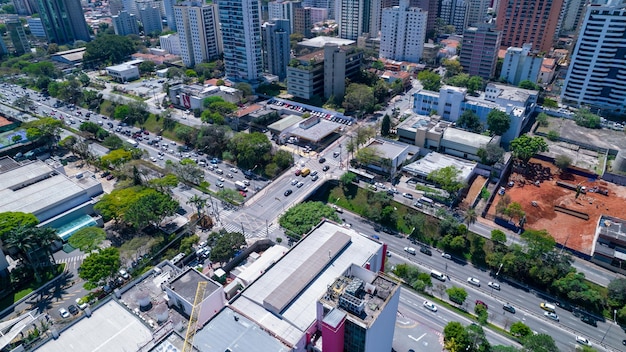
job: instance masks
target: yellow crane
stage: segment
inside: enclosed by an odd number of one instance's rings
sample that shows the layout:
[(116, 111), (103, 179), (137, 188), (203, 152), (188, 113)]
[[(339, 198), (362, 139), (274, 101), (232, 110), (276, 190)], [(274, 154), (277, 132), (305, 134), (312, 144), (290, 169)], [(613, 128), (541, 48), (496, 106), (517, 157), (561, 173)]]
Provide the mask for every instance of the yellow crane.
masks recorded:
[(198, 283), (191, 314), (189, 320), (187, 330), (183, 347), (182, 352), (191, 352), (193, 349), (193, 341), (197, 328), (196, 323), (197, 325), (198, 316), (201, 310), (202, 300), (203, 302), (205, 290), (208, 283), (207, 281), (202, 281)]

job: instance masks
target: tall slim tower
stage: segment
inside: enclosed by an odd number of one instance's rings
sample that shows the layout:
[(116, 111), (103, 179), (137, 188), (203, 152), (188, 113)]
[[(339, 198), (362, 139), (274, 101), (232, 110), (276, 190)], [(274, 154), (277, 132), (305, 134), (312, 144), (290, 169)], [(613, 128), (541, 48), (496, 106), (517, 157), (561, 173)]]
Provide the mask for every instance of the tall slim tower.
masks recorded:
[(85, 19), (80, 0), (38, 0), (38, 4), (40, 16), (50, 42), (60, 44), (72, 43), (77, 40), (90, 41), (90, 34)]
[(462, 34), (466, 27), (466, 17), (468, 9), (468, 2), (465, 0), (442, 0), (441, 4), (439, 17), (446, 23), (455, 27), (455, 32), (458, 34)]
[(381, 0), (335, 0), (336, 10), (336, 20), (339, 25), (339, 37), (345, 39), (356, 40), (365, 33), (368, 33), (370, 37), (377, 37), (379, 17), (381, 4)]
[(479, 24), (484, 23), (487, 16), (489, 6), (491, 2), (490, 0), (469, 0), (468, 3), (469, 4), (467, 13), (466, 17), (467, 25), (470, 26), (476, 26)]
[(261, 27), (260, 23), (261, 15), (261, 0), (220, 0), (218, 4), (219, 8), (219, 21), (222, 27), (222, 37), (224, 52), (224, 60), (226, 77), (231, 80), (236, 81), (245, 81), (254, 84), (260, 80), (262, 73), (262, 58)]
[(137, 18), (132, 14), (125, 10), (123, 10), (117, 15), (112, 16), (112, 21), (114, 29), (116, 35), (124, 36), (130, 34), (139, 34), (138, 23)]
[(180, 5), (175, 5), (174, 9), (176, 24), (180, 40), (180, 44), (181, 56), (184, 64), (188, 67), (192, 67), (197, 64), (203, 62), (216, 58), (221, 54), (221, 44), (218, 31), (218, 26), (216, 10), (216, 4), (207, 5), (200, 2), (187, 2)]
[(554, 37), (558, 27), (563, 0), (537, 0), (533, 1), (523, 0), (500, 0), (498, 13), (496, 21), (497, 29), (502, 32), (502, 46), (508, 47), (512, 46), (517, 47), (522, 47), (524, 43), (533, 43), (533, 50), (545, 52), (549, 52), (553, 44)]
[(626, 51), (626, 10), (623, 5), (617, 6), (588, 6), (585, 16), (564, 84), (561, 97), (564, 102), (579, 106), (586, 105), (610, 115), (626, 115)]
[(152, 33), (159, 33), (163, 30), (162, 23), (162, 19), (160, 9), (156, 7), (149, 6), (147, 7), (142, 7), (138, 8), (139, 17), (142, 23), (145, 35), (148, 35)]
[(19, 19), (17, 15), (8, 16), (8, 17), (5, 21), (7, 32), (12, 41), (13, 45), (14, 52), (20, 55), (30, 51), (31, 47), (29, 42), (27, 38), (22, 24)]
[(391, 8), (384, 8), (381, 23), (380, 57), (400, 61), (419, 62), (422, 56), (426, 33), (427, 13), (416, 7), (409, 7), (409, 0), (400, 0), (399, 5)]
[(290, 57), (290, 41), (289, 37), (291, 33), (290, 31), (289, 20), (283, 19), (276, 19), (269, 22), (264, 23), (262, 32), (263, 38), (263, 53), (265, 70), (271, 74), (278, 76), (281, 81), (286, 78), (286, 68), (289, 63)]
[(490, 25), (483, 24), (477, 27), (468, 27), (463, 34), (462, 48), (460, 58), (460, 62), (464, 72), (473, 75), (479, 76), (485, 79), (489, 79), (494, 76), (498, 53), (501, 43), (501, 32), (493, 29)]
[(175, 5), (177, 1), (175, 0), (163, 0), (163, 3), (165, 15), (168, 27), (173, 31), (177, 31), (176, 20), (175, 21), (174, 9), (174, 5)]

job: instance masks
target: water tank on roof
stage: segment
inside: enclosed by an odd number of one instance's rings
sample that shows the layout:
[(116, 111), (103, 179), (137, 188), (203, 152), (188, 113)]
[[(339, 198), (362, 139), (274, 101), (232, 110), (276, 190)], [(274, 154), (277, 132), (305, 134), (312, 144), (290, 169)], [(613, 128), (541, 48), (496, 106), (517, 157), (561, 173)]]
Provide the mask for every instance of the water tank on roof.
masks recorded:
[(158, 323), (161, 323), (166, 322), (169, 316), (169, 311), (168, 307), (164, 304), (159, 304), (155, 309), (155, 315)]
[(150, 309), (151, 307), (151, 300), (149, 295), (145, 293), (141, 292), (140, 292), (135, 295), (136, 304), (137, 303), (138, 304), (141, 311), (146, 311)]
[(613, 163), (612, 164), (612, 170), (618, 172), (626, 172), (626, 154), (624, 151), (620, 150), (617, 154)]

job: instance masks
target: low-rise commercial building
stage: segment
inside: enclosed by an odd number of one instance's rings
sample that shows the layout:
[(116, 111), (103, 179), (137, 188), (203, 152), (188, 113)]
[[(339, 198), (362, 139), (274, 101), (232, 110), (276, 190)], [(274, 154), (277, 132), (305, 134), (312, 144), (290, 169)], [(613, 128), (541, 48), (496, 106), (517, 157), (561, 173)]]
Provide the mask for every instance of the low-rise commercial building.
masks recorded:
[(422, 158), (401, 168), (403, 171), (417, 179), (424, 182), (430, 182), (428, 179), (428, 175), (432, 172), (442, 168), (452, 166), (459, 170), (458, 181), (467, 185), (478, 163), (435, 152), (431, 152)]
[(197, 85), (199, 84), (191, 85), (178, 84), (169, 88), (169, 98), (173, 105), (189, 110), (202, 109), (204, 99), (211, 96), (218, 96), (231, 103), (238, 103), (242, 98), (241, 92), (237, 89), (225, 86)]
[(140, 75), (138, 66), (132, 65), (127, 63), (123, 63), (118, 65), (106, 67), (107, 74), (115, 80), (120, 83), (132, 81), (138, 79)]
[(626, 274), (626, 220), (616, 218), (606, 215), (601, 215), (598, 221), (595, 242), (592, 249), (592, 256), (591, 261), (610, 270)]

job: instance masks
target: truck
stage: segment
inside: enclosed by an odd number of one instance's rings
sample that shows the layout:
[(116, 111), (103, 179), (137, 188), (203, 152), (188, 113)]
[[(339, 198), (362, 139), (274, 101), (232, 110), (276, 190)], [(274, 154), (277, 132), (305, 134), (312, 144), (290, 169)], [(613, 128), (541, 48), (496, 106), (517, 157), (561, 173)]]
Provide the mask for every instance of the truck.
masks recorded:
[(247, 187), (246, 186), (243, 182), (239, 181), (236, 181), (235, 184), (236, 188), (241, 191), (245, 192), (247, 191)]
[(132, 139), (128, 139), (125, 141), (134, 147), (138, 147), (138, 142), (136, 140)]

